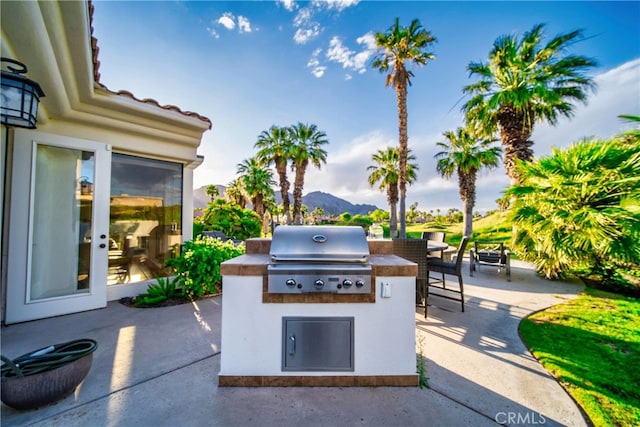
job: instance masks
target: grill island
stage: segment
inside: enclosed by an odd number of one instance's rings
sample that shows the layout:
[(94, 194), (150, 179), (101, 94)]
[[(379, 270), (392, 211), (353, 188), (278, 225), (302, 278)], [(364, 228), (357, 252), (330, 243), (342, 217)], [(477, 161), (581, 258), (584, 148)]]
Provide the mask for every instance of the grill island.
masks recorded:
[(362, 227), (306, 226), (282, 226), (275, 229), (273, 239), (250, 239), (246, 241), (247, 254), (223, 263), (221, 267), (223, 281), (221, 369), (219, 375), (219, 386), (417, 386), (415, 335), (415, 287), (416, 265), (392, 254), (392, 241), (368, 240)]

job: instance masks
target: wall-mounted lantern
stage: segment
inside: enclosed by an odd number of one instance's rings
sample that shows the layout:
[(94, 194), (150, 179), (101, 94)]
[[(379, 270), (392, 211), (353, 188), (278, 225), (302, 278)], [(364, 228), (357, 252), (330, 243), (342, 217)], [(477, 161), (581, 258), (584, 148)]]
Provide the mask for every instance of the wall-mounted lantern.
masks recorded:
[(27, 66), (20, 62), (9, 58), (1, 57), (0, 62), (8, 62), (17, 66), (7, 65), (8, 71), (1, 70), (0, 93), (1, 102), (0, 105), (0, 115), (1, 123), (9, 127), (21, 127), (31, 129), (35, 129), (38, 107), (40, 98), (45, 96), (39, 84), (22, 75), (27, 72)]

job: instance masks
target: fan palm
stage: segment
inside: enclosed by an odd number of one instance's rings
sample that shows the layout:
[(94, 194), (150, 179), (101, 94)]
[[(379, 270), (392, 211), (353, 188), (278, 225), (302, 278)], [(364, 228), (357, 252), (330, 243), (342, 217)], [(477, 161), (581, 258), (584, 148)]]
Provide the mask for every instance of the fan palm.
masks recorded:
[(259, 135), (254, 147), (259, 149), (257, 157), (261, 162), (267, 165), (273, 164), (279, 177), (279, 184), (283, 208), (283, 212), (287, 224), (291, 223), (289, 192), (290, 184), (287, 177), (287, 166), (291, 144), (289, 128), (285, 127), (272, 126), (268, 131), (264, 131)]
[(244, 184), (240, 178), (236, 178), (228, 184), (224, 191), (225, 198), (239, 205), (243, 210), (246, 206), (247, 202), (247, 198), (245, 194), (244, 188)]
[(253, 206), (253, 209), (261, 219), (265, 215), (264, 200), (273, 197), (273, 189), (270, 187), (275, 184), (272, 178), (272, 173), (268, 168), (264, 166), (254, 157), (245, 160), (237, 165), (237, 172), (241, 177), (244, 189)]
[(523, 259), (535, 262), (539, 272), (549, 278), (558, 278), (570, 271), (585, 275), (597, 275), (608, 281), (617, 282), (615, 271), (630, 273), (632, 265), (639, 271), (640, 261), (640, 136), (625, 134), (607, 141), (589, 140), (576, 143), (564, 150), (553, 149), (552, 155), (529, 163), (518, 162), (519, 172), (523, 178), (522, 184), (511, 186), (505, 193), (514, 200), (510, 213), (518, 231), (515, 248)]
[(463, 92), (472, 95), (471, 99), (463, 106), (469, 123), (480, 126), (489, 135), (499, 130), (504, 152), (505, 167), (512, 184), (518, 183), (519, 179), (515, 166), (516, 160), (531, 161), (533, 156), (531, 136), (535, 123), (546, 121), (552, 125), (556, 124), (559, 116), (571, 117), (574, 112), (574, 101), (586, 102), (587, 92), (595, 88), (594, 81), (583, 73), (597, 64), (593, 59), (577, 55), (562, 56), (566, 49), (582, 37), (580, 30), (558, 35), (546, 44), (542, 44), (544, 24), (537, 24), (519, 40), (513, 35), (502, 35), (495, 40), (487, 62), (472, 62), (467, 66), (471, 75), (478, 75), (479, 81), (463, 88)]
[(434, 156), (437, 160), (436, 169), (441, 176), (448, 179), (457, 172), (460, 198), (463, 204), (463, 235), (472, 236), (473, 210), (475, 206), (476, 194), (476, 180), (478, 171), (485, 167), (492, 169), (498, 166), (501, 156), (501, 147), (492, 146), (496, 139), (478, 139), (469, 129), (459, 128), (455, 132), (447, 131), (442, 134), (447, 139), (443, 142), (437, 142), (437, 146), (442, 150)]
[(293, 210), (294, 224), (302, 224), (303, 220), (302, 211), (302, 193), (304, 185), (304, 180), (307, 168), (310, 163), (320, 169), (322, 163), (326, 163), (327, 153), (321, 146), (328, 143), (326, 134), (318, 129), (315, 124), (307, 124), (299, 123), (290, 128), (290, 136), (292, 144), (290, 152), (290, 157), (295, 174), (293, 196)]
[(206, 194), (210, 197), (211, 201), (214, 201), (219, 195), (219, 191), (216, 185), (211, 184), (206, 187)]
[(413, 72), (406, 67), (412, 64), (425, 65), (428, 60), (434, 59), (435, 55), (426, 51), (436, 40), (431, 33), (423, 28), (419, 20), (414, 19), (408, 27), (400, 26), (398, 17), (386, 33), (376, 33), (375, 38), (376, 44), (382, 51), (377, 54), (372, 63), (373, 68), (377, 69), (382, 73), (386, 73), (386, 86), (393, 85), (397, 98), (399, 129), (399, 164), (400, 238), (406, 237), (406, 208), (405, 204), (407, 179), (408, 140), (407, 121), (408, 116), (407, 109), (407, 89), (411, 84)]
[[(397, 234), (397, 204), (399, 199), (398, 194), (400, 152), (398, 147), (388, 147), (384, 150), (378, 150), (378, 152), (372, 155), (372, 160), (377, 164), (368, 166), (367, 170), (371, 172), (367, 179), (372, 188), (378, 182), (380, 191), (386, 191), (387, 195), (387, 201), (389, 205), (390, 221), (390, 236), (394, 238)], [(416, 158), (411, 154), (411, 150), (408, 150), (406, 174), (408, 184), (414, 183), (417, 176), (418, 165), (414, 162)]]

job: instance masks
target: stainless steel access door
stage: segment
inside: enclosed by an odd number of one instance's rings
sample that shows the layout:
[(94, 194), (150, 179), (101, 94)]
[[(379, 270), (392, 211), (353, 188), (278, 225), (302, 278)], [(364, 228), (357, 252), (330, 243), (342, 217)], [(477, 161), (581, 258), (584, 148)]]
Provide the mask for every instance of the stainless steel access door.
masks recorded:
[(283, 317), (282, 354), (282, 371), (354, 371), (354, 317)]

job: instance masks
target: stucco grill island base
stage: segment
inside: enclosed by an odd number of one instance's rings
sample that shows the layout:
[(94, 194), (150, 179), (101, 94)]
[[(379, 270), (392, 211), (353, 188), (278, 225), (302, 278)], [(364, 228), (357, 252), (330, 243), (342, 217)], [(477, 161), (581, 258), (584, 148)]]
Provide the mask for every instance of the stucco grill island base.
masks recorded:
[(298, 293), (273, 293), (268, 290), (268, 267), (272, 261), (270, 254), (271, 239), (248, 239), (246, 243), (246, 254), (223, 263), (220, 269), (223, 277), (220, 386), (227, 387), (337, 386), (341, 387), (384, 386), (417, 386), (415, 339), (415, 293), (417, 265), (392, 254), (392, 241), (378, 240), (368, 241), (371, 288), (367, 293), (310, 292)]

